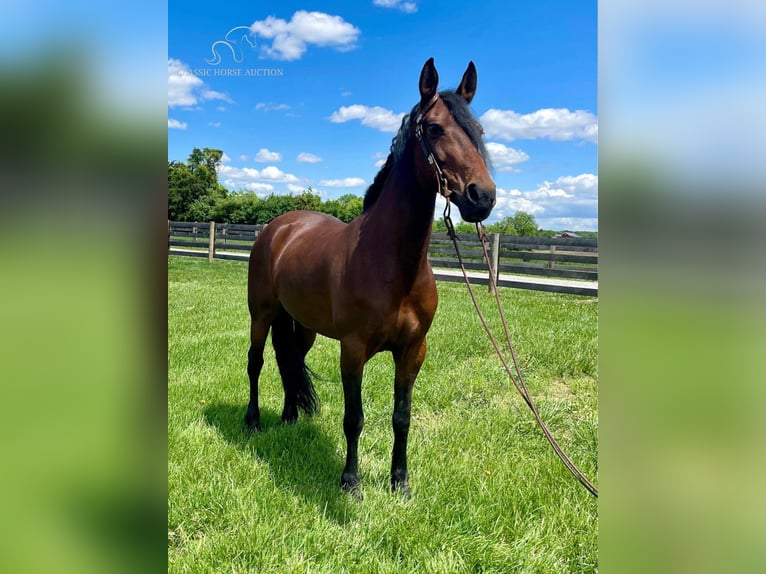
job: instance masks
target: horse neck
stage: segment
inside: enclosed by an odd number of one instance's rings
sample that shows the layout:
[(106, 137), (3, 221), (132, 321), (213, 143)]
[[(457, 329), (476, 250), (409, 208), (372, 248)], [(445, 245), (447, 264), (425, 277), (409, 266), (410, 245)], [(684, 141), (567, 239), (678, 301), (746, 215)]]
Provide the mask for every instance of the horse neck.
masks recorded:
[(427, 262), (436, 198), (436, 189), (424, 189), (417, 183), (409, 154), (404, 154), (394, 167), (384, 183), (379, 197), (370, 210), (366, 224), (380, 231), (370, 235), (377, 238), (377, 247), (381, 257), (389, 257), (407, 273), (416, 274)]

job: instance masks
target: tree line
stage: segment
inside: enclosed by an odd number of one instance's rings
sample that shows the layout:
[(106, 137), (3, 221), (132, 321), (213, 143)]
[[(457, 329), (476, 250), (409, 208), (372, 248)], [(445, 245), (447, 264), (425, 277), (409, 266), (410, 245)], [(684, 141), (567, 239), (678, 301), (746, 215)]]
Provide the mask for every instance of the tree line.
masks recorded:
[(265, 224), (281, 214), (294, 210), (313, 210), (330, 214), (345, 222), (351, 221), (362, 212), (362, 198), (352, 194), (347, 194), (335, 199), (323, 201), (310, 187), (299, 195), (287, 195), (271, 194), (263, 198), (249, 191), (229, 191), (218, 182), (217, 174), (223, 155), (221, 150), (206, 148), (202, 149), (194, 148), (187, 161), (168, 161), (168, 219), (175, 221), (215, 221), (220, 223)]
[[(219, 223), (264, 224), (284, 213), (295, 210), (312, 210), (329, 214), (348, 223), (362, 213), (363, 198), (348, 193), (336, 199), (323, 201), (310, 187), (299, 195), (286, 195), (272, 194), (262, 197), (248, 191), (230, 191), (218, 182), (217, 169), (221, 163), (223, 154), (221, 150), (206, 148), (202, 149), (194, 148), (186, 161), (168, 161), (168, 219), (175, 221), (214, 221)], [(508, 235), (555, 235), (554, 231), (540, 230), (533, 215), (519, 210), (515, 215), (485, 226), (487, 232)], [(472, 233), (476, 230), (472, 224), (461, 222), (455, 226), (458, 233)], [(446, 231), (446, 226), (440, 218), (434, 221), (434, 231)], [(594, 236), (597, 234), (580, 232), (581, 236)]]

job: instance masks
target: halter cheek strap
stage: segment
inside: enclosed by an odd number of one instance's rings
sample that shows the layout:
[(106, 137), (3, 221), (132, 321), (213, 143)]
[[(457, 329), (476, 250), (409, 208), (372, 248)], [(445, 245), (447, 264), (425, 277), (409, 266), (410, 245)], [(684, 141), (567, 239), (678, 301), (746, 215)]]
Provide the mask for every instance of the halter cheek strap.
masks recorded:
[(439, 98), (439, 94), (437, 92), (422, 110), (418, 114), (416, 118), (415, 129), (415, 133), (416, 137), (420, 143), (425, 157), (427, 161), (435, 170), (438, 186), (438, 192), (447, 199), (452, 194), (452, 190), (449, 189), (447, 180), (442, 171), (436, 159), (435, 155), (428, 139), (424, 137), (423, 124), (424, 115), (435, 105)]

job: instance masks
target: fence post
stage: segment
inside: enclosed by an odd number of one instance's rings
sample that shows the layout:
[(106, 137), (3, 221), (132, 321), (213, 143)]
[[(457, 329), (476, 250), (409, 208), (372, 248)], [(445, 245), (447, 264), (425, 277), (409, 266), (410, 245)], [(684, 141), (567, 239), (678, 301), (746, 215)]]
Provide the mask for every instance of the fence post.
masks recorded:
[[(500, 233), (492, 233), (491, 238), (490, 249), (489, 253), (490, 257), (490, 267), (489, 272), (494, 278), (496, 284), (499, 277), (499, 263), (500, 247), (499, 243), (500, 237)], [(492, 277), (489, 278), (488, 290), (490, 294), (494, 294)]]
[[(555, 255), (556, 249), (556, 245), (551, 243), (550, 248), (550, 253), (552, 256)], [(552, 258), (548, 260), (548, 263), (547, 268), (549, 269), (553, 269), (554, 263), (554, 262), (553, 258)]]
[(208, 256), (209, 262), (212, 262), (215, 256), (215, 222), (211, 221), (210, 223), (209, 236), (209, 251)]

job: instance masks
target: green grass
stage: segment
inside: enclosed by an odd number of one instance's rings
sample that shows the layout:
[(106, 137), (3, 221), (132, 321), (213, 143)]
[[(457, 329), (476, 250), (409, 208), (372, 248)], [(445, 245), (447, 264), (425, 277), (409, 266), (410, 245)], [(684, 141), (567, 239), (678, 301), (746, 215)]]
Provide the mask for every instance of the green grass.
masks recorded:
[[(248, 399), (246, 368), (249, 321), (246, 306), (246, 263), (168, 257), (169, 474), (168, 555), (170, 572), (597, 572), (597, 503), (560, 463), (507, 378), (479, 324), (463, 284), (439, 283), (440, 306), (428, 337), (429, 353), (416, 383), (408, 455), (413, 497), (408, 501), (390, 493), (388, 480), (392, 442), (393, 365), (389, 354), (379, 354), (366, 365), (363, 389), (366, 423), (360, 442), (360, 471), (364, 501), (358, 502), (339, 490), (338, 483), (345, 459), (338, 342), (318, 336), (307, 363), (326, 380), (316, 384), (323, 405), (318, 415), (289, 426), (279, 424), (283, 397), (272, 349), (268, 345), (260, 388), (263, 433), (246, 434), (242, 422)], [(596, 373), (597, 305), (595, 299), (502, 288), (501, 296), (527, 382), (549, 427), (578, 466), (597, 484), (597, 392)], [(475, 288), (490, 318), (492, 301), (483, 286)]]

